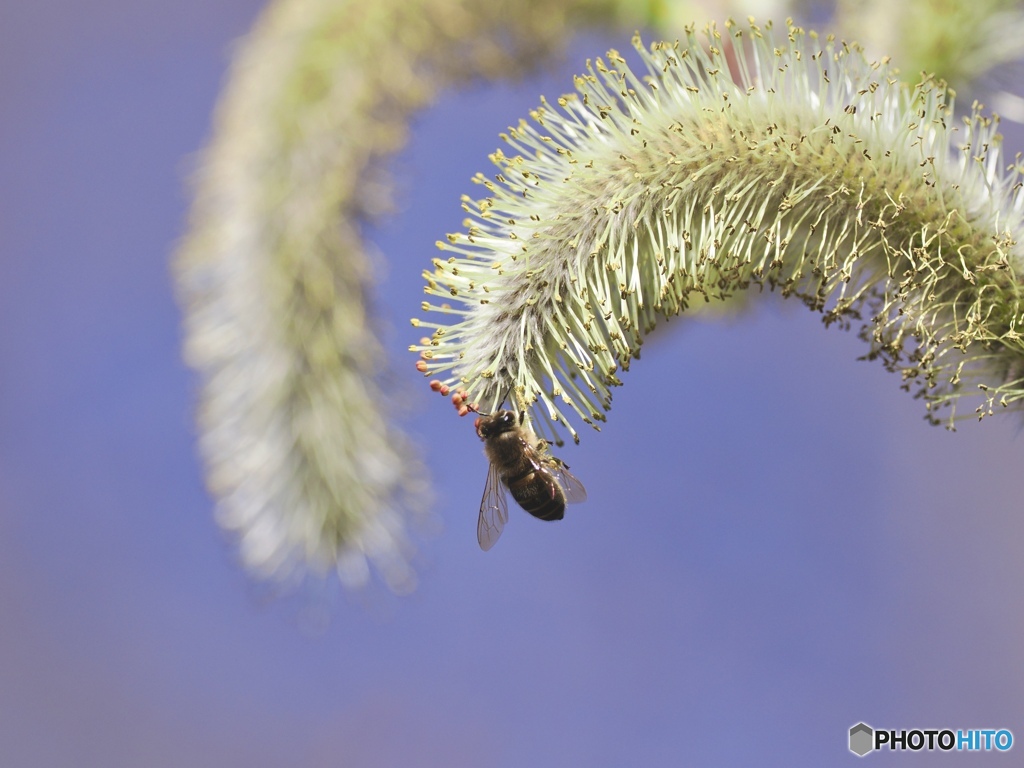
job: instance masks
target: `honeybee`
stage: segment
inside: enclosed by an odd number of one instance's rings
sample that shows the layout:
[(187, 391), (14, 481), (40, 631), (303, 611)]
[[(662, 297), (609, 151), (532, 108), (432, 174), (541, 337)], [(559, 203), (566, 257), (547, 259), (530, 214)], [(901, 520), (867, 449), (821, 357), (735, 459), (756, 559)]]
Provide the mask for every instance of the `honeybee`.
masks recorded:
[(586, 490), (580, 481), (569, 472), (566, 464), (548, 453), (548, 442), (540, 439), (524, 424), (525, 412), (516, 413), (508, 410), (500, 410), (493, 414), (482, 414), (476, 421), (477, 434), (484, 442), (485, 453), (490, 463), (479, 513), (477, 531), (479, 545), (485, 551), (490, 549), (499, 538), (507, 521), (507, 492), (511, 492), (513, 498), (525, 511), (542, 520), (562, 520), (566, 504), (584, 502), (587, 497)]

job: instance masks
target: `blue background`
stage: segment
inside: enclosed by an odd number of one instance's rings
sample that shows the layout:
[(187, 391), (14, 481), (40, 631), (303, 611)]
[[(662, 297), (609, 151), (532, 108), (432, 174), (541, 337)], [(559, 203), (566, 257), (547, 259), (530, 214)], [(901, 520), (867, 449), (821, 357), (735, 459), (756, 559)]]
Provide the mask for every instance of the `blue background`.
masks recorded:
[[(179, 322), (167, 266), (187, 210), (184, 179), (206, 137), (232, 39), (244, 33), (262, 5), (254, 0), (150, 2), (44, 0), (0, 9), (0, 766), (398, 766), (853, 765), (845, 733), (858, 720), (886, 728), (1009, 728), (1024, 739), (1024, 527), (1018, 416), (1002, 416), (949, 433), (925, 424), (922, 409), (880, 365), (855, 361), (866, 350), (855, 334), (826, 329), (802, 307), (768, 299), (734, 319), (679, 320), (654, 334), (625, 380), (603, 431), (561, 451), (591, 495), (558, 526), (537, 522), (515, 509), (500, 545), (484, 555), (475, 543), (475, 517), (487, 466), (470, 424), (424, 386), (407, 352), (435, 239), (461, 227), (459, 200), (505, 129), (545, 95), (567, 91), (584, 58), (628, 43), (628, 34), (578, 40), (557, 70), (517, 86), (479, 87), (451, 95), (417, 119), (412, 144), (393, 164), (402, 210), (366, 234), (389, 259), (376, 296), (391, 360), (415, 406), (411, 422), (437, 483), (439, 530), (420, 548), (420, 590), (398, 599), (379, 589), (355, 596), (273, 599), (250, 583), (213, 520), (194, 449), (195, 376), (181, 364)], [(874, 765), (1011, 765), (1024, 747), (1003, 755), (871, 755)]]

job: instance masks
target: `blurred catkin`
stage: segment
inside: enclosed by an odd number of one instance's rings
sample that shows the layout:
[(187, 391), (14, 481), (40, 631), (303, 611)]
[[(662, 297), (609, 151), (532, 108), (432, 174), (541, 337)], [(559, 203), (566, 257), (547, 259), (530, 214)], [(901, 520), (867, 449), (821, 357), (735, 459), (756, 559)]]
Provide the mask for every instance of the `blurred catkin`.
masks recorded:
[(899, 3), (888, 0), (838, 0), (835, 25), (843, 34), (864, 44), (870, 54), (876, 56), (889, 55), (909, 80), (924, 71), (944, 80), (955, 90), (966, 89), (991, 70), (1009, 62), (1019, 60), (1024, 53), (1024, 11), (1019, 0), (905, 0)]
[(379, 162), (404, 144), (410, 114), (428, 104), (442, 87), (477, 77), (498, 78), (520, 75), (556, 53), (581, 13), (610, 14), (612, 3), (559, 0), (373, 0), (281, 0), (271, 5), (236, 51), (228, 82), (218, 106), (214, 133), (196, 174), (189, 228), (173, 263), (185, 326), (185, 357), (200, 375), (199, 442), (220, 524), (239, 535), (242, 559), (257, 577), (285, 582), (336, 568), (343, 582), (353, 586), (367, 581), (371, 563), (395, 591), (406, 591), (414, 585), (406, 520), (424, 513), (426, 484), (422, 465), (404, 435), (388, 419), (387, 397), (376, 389), (386, 363), (367, 312), (371, 273), (359, 226), (388, 207), (389, 193)]

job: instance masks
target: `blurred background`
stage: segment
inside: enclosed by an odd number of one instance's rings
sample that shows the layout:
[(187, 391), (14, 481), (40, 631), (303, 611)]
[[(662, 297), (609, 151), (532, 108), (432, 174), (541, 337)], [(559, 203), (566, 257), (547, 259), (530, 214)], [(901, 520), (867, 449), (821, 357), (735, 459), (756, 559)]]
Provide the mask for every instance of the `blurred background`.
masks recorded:
[[(859, 759), (847, 751), (847, 729), (859, 721), (886, 728), (1008, 728), (1024, 739), (1024, 519), (1020, 511), (1022, 445), (1016, 416), (964, 422), (956, 434), (926, 425), (924, 411), (881, 366), (855, 360), (866, 350), (855, 334), (826, 329), (802, 307), (768, 299), (730, 320), (679, 320), (653, 335), (619, 391), (604, 429), (559, 452), (588, 487), (590, 500), (553, 526), (513, 509), (501, 543), (485, 554), (476, 545), (474, 525), (487, 467), (472, 426), (423, 385), (407, 350), (435, 240), (461, 226), (460, 199), (506, 129), (546, 96), (568, 92), (585, 59), (628, 44), (631, 29), (580, 34), (558, 64), (521, 82), (452, 89), (415, 118), (410, 144), (391, 162), (399, 210), (362, 233), (381, 258), (374, 285), (374, 309), (398, 389), (412, 404), (407, 423), (434, 480), (436, 527), (418, 543), (419, 589), (401, 598), (376, 585), (354, 593), (327, 588), (282, 597), (254, 584), (239, 563), (234, 541), (216, 526), (196, 450), (196, 375), (181, 362), (181, 314), (174, 301), (169, 262), (187, 217), (186, 179), (205, 140), (233, 41), (248, 30), (263, 6), (256, 0), (153, 2), (41, 0), (0, 9), (0, 767), (65, 766), (405, 766), (842, 765)], [(1006, 754), (874, 754), (878, 765), (1010, 765), (1022, 746)], [(1008, 125), (1007, 155), (1024, 147), (1021, 131)]]

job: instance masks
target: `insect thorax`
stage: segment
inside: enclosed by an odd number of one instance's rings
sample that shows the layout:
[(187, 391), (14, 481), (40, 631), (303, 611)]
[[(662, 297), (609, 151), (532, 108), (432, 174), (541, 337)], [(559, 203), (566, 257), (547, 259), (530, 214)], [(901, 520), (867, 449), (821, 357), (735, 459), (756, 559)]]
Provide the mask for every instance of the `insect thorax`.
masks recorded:
[(531, 467), (535, 456), (535, 451), (529, 443), (527, 435), (519, 430), (510, 430), (488, 438), (485, 444), (485, 450), (490, 461), (497, 465), (502, 475), (517, 476)]

